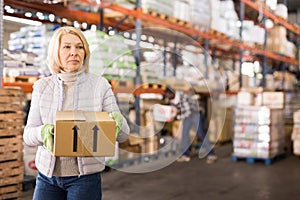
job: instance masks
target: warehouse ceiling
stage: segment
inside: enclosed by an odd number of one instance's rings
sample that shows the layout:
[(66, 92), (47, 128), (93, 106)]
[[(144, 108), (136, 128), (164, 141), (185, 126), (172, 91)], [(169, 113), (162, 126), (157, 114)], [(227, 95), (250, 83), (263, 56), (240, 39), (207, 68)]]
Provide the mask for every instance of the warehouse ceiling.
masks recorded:
[[(112, 0), (18, 0), (19, 2), (23, 2), (29, 4), (31, 4), (35, 2), (47, 4), (59, 4), (65, 6), (74, 6), (81, 7), (79, 6), (86, 7), (87, 7), (88, 4), (93, 7), (95, 7), (96, 4), (100, 2), (103, 4), (107, 4), (110, 2), (115, 2)], [(300, 9), (300, 0), (277, 0), (277, 3), (281, 3), (286, 4), (290, 13), (292, 12), (293, 13), (297, 12), (298, 9)], [(240, 0), (234, 0), (235, 3), (240, 2)], [(4, 4), (6, 1), (7, 0), (4, 0)], [(265, 0), (261, 0), (263, 1)]]
[[(134, 30), (135, 26), (135, 15), (128, 14), (129, 17), (124, 14), (120, 12), (112, 12), (108, 9), (104, 9), (105, 11), (105, 17), (102, 19), (99, 10), (99, 4), (100, 0), (4, 0), (4, 5), (9, 5), (15, 8), (21, 12), (14, 13), (8, 13), (4, 9), (4, 14), (18, 17), (25, 18), (25, 11), (29, 11), (33, 13), (41, 12), (45, 14), (53, 14), (59, 18), (53, 22), (62, 24), (73, 25), (74, 20), (80, 23), (94, 24), (99, 25), (101, 21), (109, 31), (111, 27), (122, 31)], [(290, 13), (295, 12), (300, 9), (300, 0), (278, 0), (278, 3), (287, 3), (288, 8)], [(225, 53), (224, 52), (224, 48), (227, 53), (229, 47), (233, 52), (232, 54), (238, 52), (238, 47), (234, 46), (227, 45), (220, 47), (221, 43), (220, 45), (216, 45), (217, 48), (213, 50), (221, 49), (221, 54)], [(251, 19), (257, 20), (258, 12), (246, 5), (246, 15)], [(174, 41), (174, 38), (170, 37), (170, 34), (163, 32), (156, 33), (152, 31), (150, 35), (156, 36), (157, 35), (165, 40), (169, 40)], [(159, 23), (148, 22), (146, 19), (142, 22), (143, 27), (154, 26), (159, 26)], [(238, 13), (239, 11), (240, 0), (234, 0), (236, 7)], [(198, 40), (202, 46), (204, 42), (203, 38), (197, 36), (196, 40)], [(101, 0), (102, 3), (109, 4), (110, 0)], [(39, 21), (48, 22), (44, 19), (41, 20), (36, 17), (33, 19)], [(177, 42), (178, 41), (177, 34), (176, 32), (174, 36)], [(64, 19), (71, 19), (67, 22), (64, 22)], [(219, 42), (223, 39), (218, 36)], [(251, 12), (247, 12), (248, 9)]]
[[(18, 17), (25, 18), (25, 12), (30, 11), (33, 13), (41, 12), (47, 14), (53, 14), (57, 17), (55, 23), (60, 23), (69, 25), (73, 25), (72, 21), (76, 21), (80, 23), (83, 23), (99, 25), (102, 21), (105, 27), (110, 27), (115, 28), (121, 31), (126, 30), (130, 30), (134, 29), (135, 25), (135, 20), (134, 16), (129, 16), (129, 17), (124, 14), (117, 12), (113, 12), (109, 9), (105, 9), (105, 17), (101, 18), (99, 11), (99, 3), (104, 4), (109, 4), (109, 2), (114, 2), (114, 0), (17, 0), (4, 0), (4, 5), (9, 5), (20, 11), (13, 13), (7, 13), (5, 9), (3, 14)], [(278, 3), (282, 3), (287, 4), (290, 13), (295, 12), (300, 9), (300, 0), (277, 0)], [(256, 20), (259, 15), (257, 11), (247, 5), (245, 10), (246, 18), (244, 19), (249, 19)], [(158, 24), (149, 23), (147, 20), (143, 20), (143, 25), (144, 27), (156, 25), (157, 26)], [(240, 0), (234, 0), (236, 7), (237, 12), (239, 13)], [(36, 16), (31, 18), (38, 21), (47, 22), (52, 22), (46, 19), (40, 19)], [(67, 22), (63, 22), (64, 19), (71, 19)]]
[[(99, 11), (100, 3), (105, 5), (115, 1), (113, 0), (17, 0), (4, 0), (4, 5), (9, 5), (18, 10), (20, 12), (12, 13), (7, 13), (5, 9), (3, 14), (17, 17), (26, 18), (24, 15), (26, 11), (31, 11), (32, 13), (41, 12), (47, 14), (54, 14), (58, 19), (54, 23), (62, 23), (63, 18), (71, 20), (66, 25), (72, 25), (72, 21), (78, 21), (79, 23), (83, 23), (99, 25), (102, 21), (105, 27), (112, 27), (122, 31), (123, 30), (129, 30), (134, 29), (135, 25), (134, 16), (130, 16), (126, 18), (126, 15), (117, 12), (113, 12), (109, 9), (105, 9), (105, 17), (101, 18)], [(298, 10), (300, 10), (300, 0), (277, 0), (277, 3), (281, 3), (286, 4), (290, 13), (297, 13)], [(251, 7), (246, 6), (245, 15), (245, 19), (253, 20), (257, 20), (259, 13)], [(235, 2), (237, 14), (238, 12), (239, 14), (240, 0), (232, 0)], [(48, 21), (44, 19), (40, 20), (37, 16), (31, 18), (38, 21), (46, 22)], [(143, 20), (143, 26), (147, 26), (148, 22)], [(149, 24), (152, 26), (154, 24)], [(266, 0), (259, 0), (264, 1)]]
[[(86, 4), (90, 3), (91, 4), (96, 4), (97, 2), (101, 2), (101, 0), (64, 0), (18, 0), (21, 1), (30, 3), (35, 2), (37, 2), (49, 4), (65, 4), (63, 5), (72, 4), (76, 4), (78, 5), (83, 4), (87, 3)], [(297, 12), (297, 9), (300, 9), (300, 0), (277, 0), (277, 3), (282, 3), (287, 5), (289, 12)], [(102, 2), (112, 2), (109, 0), (102, 0)], [(240, 0), (235, 0), (233, 1), (237, 2)]]

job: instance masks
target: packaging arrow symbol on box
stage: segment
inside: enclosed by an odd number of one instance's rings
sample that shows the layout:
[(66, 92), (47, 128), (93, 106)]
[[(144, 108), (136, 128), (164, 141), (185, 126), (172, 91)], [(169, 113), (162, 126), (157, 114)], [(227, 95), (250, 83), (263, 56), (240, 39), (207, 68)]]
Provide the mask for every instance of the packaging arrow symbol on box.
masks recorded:
[(97, 144), (98, 139), (97, 135), (98, 137), (97, 133), (98, 135), (98, 130), (99, 130), (98, 126), (95, 125), (93, 129), (93, 135), (94, 133), (93, 138), (93, 152), (96, 152), (97, 150)]
[(76, 124), (73, 128), (73, 152), (77, 152), (77, 148), (78, 138), (78, 131), (79, 129), (77, 125)]

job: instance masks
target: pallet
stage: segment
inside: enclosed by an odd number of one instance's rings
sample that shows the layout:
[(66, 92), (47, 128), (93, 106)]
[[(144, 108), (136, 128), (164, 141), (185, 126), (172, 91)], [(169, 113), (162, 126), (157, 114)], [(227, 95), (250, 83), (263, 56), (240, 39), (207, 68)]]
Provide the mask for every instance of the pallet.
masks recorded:
[(160, 89), (165, 90), (166, 88), (166, 86), (164, 85), (153, 83), (145, 83), (141, 85), (141, 88), (146, 89), (151, 89), (149, 88), (154, 89)]
[(38, 80), (40, 78), (37, 76), (5, 76), (7, 77), (3, 77), (3, 81), (6, 82), (23, 82), (32, 83)]
[(169, 21), (169, 22), (177, 24), (177, 25), (189, 27), (191, 26), (189, 22), (184, 20), (179, 19), (171, 16), (169, 16), (165, 14), (160, 13), (150, 10), (148, 10), (144, 9), (143, 12), (151, 16), (162, 19), (162, 20)]
[(167, 20), (168, 18), (169, 17), (165, 14), (156, 12), (152, 10), (146, 10), (145, 8), (144, 12), (148, 13), (147, 14), (152, 16), (155, 17), (159, 18), (163, 20)]
[(255, 47), (255, 48), (262, 49), (264, 48), (262, 44), (254, 43)]
[(0, 96), (24, 96), (24, 93), (22, 89), (23, 88), (11, 86), (6, 86), (4, 87), (2, 88), (4, 89), (0, 89)]
[(2, 89), (0, 89), (0, 199), (21, 199), (22, 195), (22, 183), (24, 176), (24, 167), (22, 149), (23, 151), (23, 140), (22, 136), (24, 129), (24, 119), (25, 115), (23, 111), (23, 101), (25, 100), (25, 96), (23, 90), (19, 87), (5, 87)]
[(0, 129), (0, 138), (10, 137), (14, 136), (21, 135), (23, 134), (24, 130), (23, 126), (18, 128), (14, 128), (8, 129), (9, 128), (4, 129)]
[(20, 136), (16, 136), (7, 138), (0, 138), (0, 161), (2, 162), (12, 160), (22, 160), (23, 141), (22, 135), (18, 135)]
[(24, 177), (24, 164), (21, 160), (7, 161), (5, 162), (1, 160), (0, 165), (0, 199), (21, 199), (22, 191), (22, 184)]
[(228, 37), (225, 33), (222, 33), (216, 30), (212, 29), (210, 29), (209, 33), (219, 37), (229, 38)]
[(23, 107), (23, 105), (21, 104), (13, 104), (3, 103), (5, 104), (1, 104), (0, 111), (1, 113), (10, 112), (17, 112), (22, 111)]
[(24, 120), (25, 114), (24, 112), (20, 112), (12, 113), (7, 111), (5, 112), (0, 112), (0, 121), (4, 121), (9, 122), (9, 121), (22, 120), (20, 121)]
[(176, 24), (181, 25), (179, 26), (191, 27), (191, 26), (190, 22), (179, 19), (174, 17), (170, 17), (169, 19), (168, 17), (168, 21), (169, 21)]
[(23, 97), (17, 96), (0, 96), (0, 103), (21, 103), (24, 99)]
[[(5, 87), (2, 89), (0, 89), (0, 138), (9, 136), (16, 135), (19, 133), (21, 135), (20, 129), (24, 128), (25, 113), (23, 111), (23, 107), (24, 109), (23, 103), (25, 99), (25, 96), (23, 90), (19, 87)], [(16, 130), (15, 134), (12, 134), (12, 130)], [(0, 148), (1, 146), (2, 142), (0, 140)], [(8, 132), (8, 134), (5, 133)]]
[(22, 120), (10, 121), (0, 121), (0, 128), (3, 129), (16, 129), (14, 128), (18, 129), (24, 126), (24, 119), (20, 119)]
[(203, 32), (208, 32), (209, 31), (209, 27), (204, 25), (201, 26), (201, 25), (194, 24), (190, 26), (192, 29)]
[(242, 156), (232, 155), (231, 160), (233, 161), (231, 162), (236, 162), (240, 160), (244, 160), (245, 161), (249, 164), (253, 164), (259, 162), (264, 162), (265, 165), (270, 165), (276, 161), (281, 159), (285, 157), (285, 154), (281, 154), (283, 155), (278, 155), (268, 158), (264, 158), (252, 157)]
[(14, 185), (1, 186), (0, 189), (0, 198), (1, 200), (4, 199), (21, 199), (22, 195), (22, 184), (12, 184)]
[(15, 184), (18, 184), (22, 182), (24, 177), (24, 164), (22, 161), (14, 160), (16, 161), (12, 161), (4, 162), (0, 163), (0, 184), (1, 188), (3, 186)]
[(0, 103), (14, 104), (22, 104), (25, 98), (25, 95), (22, 89), (23, 88), (17, 87), (2, 87), (4, 88), (0, 89)]

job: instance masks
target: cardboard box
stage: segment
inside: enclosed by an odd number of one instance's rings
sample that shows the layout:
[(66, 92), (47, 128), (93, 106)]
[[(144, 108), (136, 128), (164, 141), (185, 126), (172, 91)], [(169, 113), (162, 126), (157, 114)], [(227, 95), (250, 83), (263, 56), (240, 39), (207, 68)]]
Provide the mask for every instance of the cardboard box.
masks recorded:
[(191, 89), (192, 89), (192, 85), (190, 83), (183, 79), (173, 78), (162, 78), (164, 79), (160, 79), (160, 84), (166, 85), (170, 87), (175, 90), (188, 91)]
[(108, 113), (104, 112), (96, 112), (74, 111), (58, 111), (56, 115), (55, 133), (54, 142), (54, 148), (53, 152), (55, 156), (114, 156), (115, 152), (116, 132), (116, 125), (114, 120), (110, 117)]
[(283, 109), (284, 107), (284, 93), (282, 92), (263, 92), (262, 97), (263, 105), (273, 109)]
[(176, 107), (167, 105), (155, 104), (153, 107), (153, 116), (155, 121), (164, 122), (168, 122), (173, 121), (177, 113), (177, 111)]
[(245, 91), (240, 91), (239, 93), (238, 91), (237, 100), (237, 104), (240, 105), (253, 105), (254, 103), (254, 97), (253, 93)]

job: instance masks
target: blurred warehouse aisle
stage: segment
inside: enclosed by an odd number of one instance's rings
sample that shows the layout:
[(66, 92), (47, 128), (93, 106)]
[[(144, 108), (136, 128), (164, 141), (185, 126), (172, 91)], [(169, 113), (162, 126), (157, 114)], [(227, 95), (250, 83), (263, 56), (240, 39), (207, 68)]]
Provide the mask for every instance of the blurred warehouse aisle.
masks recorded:
[(120, 199), (127, 200), (131, 199), (152, 200), (190, 200), (194, 199), (225, 200), (237, 200), (244, 199), (259, 200), (268, 199), (273, 200), (289, 198), (299, 198), (300, 192), (297, 185), (300, 177), (299, 169), (300, 165), (300, 161), (297, 157), (289, 156), (285, 159), (279, 160), (268, 166), (263, 162), (257, 162), (250, 164), (242, 160), (235, 163), (231, 162), (231, 145), (224, 145), (226, 146), (217, 147), (216, 151), (219, 156), (219, 160), (215, 164), (209, 165), (205, 163), (205, 160), (200, 160), (195, 157), (188, 163), (180, 163), (176, 162), (169, 166), (161, 170), (155, 172), (144, 174), (126, 174), (114, 171), (103, 176), (104, 181), (104, 199)]
[[(103, 200), (130, 200), (134, 199), (141, 200), (190, 200), (194, 199), (215, 200), (238, 200), (243, 199), (248, 200), (281, 200), (286, 198), (293, 199), (298, 199), (300, 195), (300, 191), (298, 185), (300, 178), (299, 168), (300, 166), (300, 159), (292, 155), (274, 162), (270, 165), (266, 165), (265, 162), (258, 161), (252, 164), (247, 163), (244, 159), (235, 162), (231, 161), (232, 144), (228, 144), (216, 147), (216, 152), (220, 159), (214, 164), (206, 164), (205, 160), (200, 160), (194, 156), (191, 161), (182, 163), (176, 162), (162, 169), (153, 172), (137, 174), (121, 172), (116, 170), (111, 170), (103, 174)], [(32, 190), (24, 193), (24, 200), (31, 199)], [(129, 166), (133, 172), (135, 167), (147, 167), (148, 165), (141, 164), (138, 166)], [(151, 163), (151, 165), (158, 165), (163, 160), (158, 160)]]

